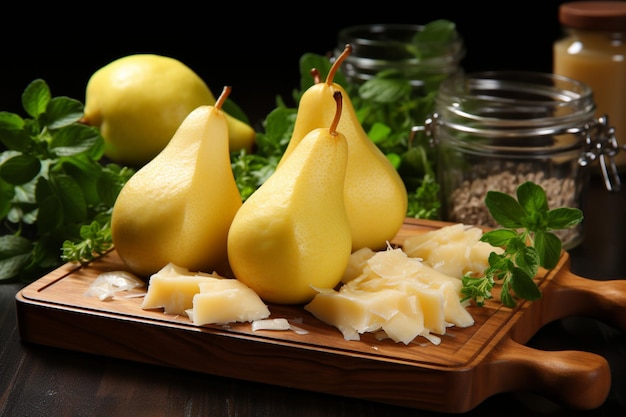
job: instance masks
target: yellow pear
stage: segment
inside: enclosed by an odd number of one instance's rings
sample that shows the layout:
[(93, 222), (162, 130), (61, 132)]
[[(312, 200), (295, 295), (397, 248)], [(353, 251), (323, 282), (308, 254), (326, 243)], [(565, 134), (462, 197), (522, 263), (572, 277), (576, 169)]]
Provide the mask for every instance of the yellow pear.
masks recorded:
[[(136, 54), (123, 57), (113, 61), (96, 71), (89, 79), (86, 89), (83, 123), (98, 127), (105, 141), (105, 155), (115, 162), (135, 166), (142, 166), (162, 150), (186, 116), (200, 105), (215, 105), (215, 97), (205, 83), (193, 70), (177, 59), (153, 54)], [(229, 128), (230, 146), (232, 152), (244, 148), (251, 152), (257, 134), (251, 126), (226, 114)]]
[(132, 271), (143, 277), (151, 275), (170, 263), (195, 271), (217, 272), (223, 275), (229, 275), (226, 243), (229, 226), (242, 201), (235, 180), (230, 163), (227, 122), (221, 106), (230, 92), (230, 87), (226, 87), (214, 106), (202, 105), (191, 112), (184, 120), (164, 149), (130, 178), (120, 192), (113, 208), (111, 223), (113, 243), (119, 255)]
[(292, 136), (284, 154), (279, 162), (279, 167), (289, 159), (305, 135), (314, 128), (326, 126), (333, 117), (334, 106), (333, 95), (338, 91), (342, 93), (344, 103), (341, 117), (337, 130), (346, 135), (349, 151), (345, 189), (345, 204), (351, 226), (353, 243), (351, 247), (353, 251), (366, 247), (377, 250), (384, 249), (387, 241), (392, 239), (400, 229), (406, 216), (408, 201), (407, 191), (399, 173), (378, 147), (370, 140), (359, 121), (353, 106), (345, 90), (338, 84), (333, 82), (334, 75), (345, 58), (352, 50), (348, 44), (345, 50), (335, 61), (327, 77), (326, 82), (318, 82), (305, 91), (301, 97)]
[(250, 287), (266, 302), (280, 304), (300, 304), (311, 300), (317, 292), (314, 288), (333, 288), (339, 283), (348, 264), (351, 251), (351, 234), (343, 196), (348, 149), (345, 136), (336, 129), (341, 112), (341, 94), (335, 97), (335, 118), (329, 122), (329, 127), (314, 129), (305, 136), (291, 158), (278, 169), (245, 201), (233, 220), (228, 236), (228, 257), (235, 277)]

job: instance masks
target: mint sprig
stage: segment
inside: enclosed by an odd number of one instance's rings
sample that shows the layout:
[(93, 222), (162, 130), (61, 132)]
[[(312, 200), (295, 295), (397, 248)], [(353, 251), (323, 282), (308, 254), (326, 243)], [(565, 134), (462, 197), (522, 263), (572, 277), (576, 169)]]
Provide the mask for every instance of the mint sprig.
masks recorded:
[(518, 186), (516, 192), (517, 200), (508, 194), (497, 191), (488, 191), (485, 198), (485, 203), (492, 216), (501, 227), (484, 233), (480, 240), (505, 250), (501, 253), (492, 252), (488, 258), (489, 265), (482, 276), (478, 277), (468, 274), (462, 278), (464, 300), (472, 299), (480, 306), (484, 305), (484, 301), (492, 298), (492, 289), (497, 282), (502, 285), (500, 300), (506, 307), (515, 307), (519, 298), (531, 301), (541, 298), (541, 291), (533, 279), (541, 267), (550, 270), (557, 266), (562, 250), (562, 241), (553, 231), (571, 228), (582, 222), (583, 214), (580, 209), (564, 207), (549, 209), (546, 194), (542, 187), (532, 182), (526, 182)]
[(14, 113), (0, 111), (0, 261), (0, 281), (18, 279), (29, 282), (67, 261), (87, 262), (111, 246), (110, 231), (110, 214), (116, 198), (123, 185), (132, 174), (134, 170), (111, 163), (107, 164), (103, 160), (104, 141), (98, 129), (78, 122), (83, 115), (83, 103), (67, 97), (53, 97), (45, 80), (36, 79), (27, 86), (22, 95), (23, 108), (29, 117), (24, 118)]

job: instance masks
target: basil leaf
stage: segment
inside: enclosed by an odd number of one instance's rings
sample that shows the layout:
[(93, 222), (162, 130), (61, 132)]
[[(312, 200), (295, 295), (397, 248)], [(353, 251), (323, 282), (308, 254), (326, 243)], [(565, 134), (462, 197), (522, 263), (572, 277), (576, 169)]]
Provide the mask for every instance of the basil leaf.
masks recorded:
[(553, 269), (557, 264), (560, 258), (562, 247), (562, 243), (558, 236), (551, 232), (547, 232), (537, 232), (535, 236), (534, 243), (540, 258), (541, 265), (548, 269)]
[(583, 214), (581, 210), (576, 208), (560, 207), (549, 211), (547, 215), (547, 226), (549, 229), (556, 230), (566, 229), (574, 226), (580, 223), (583, 219)]
[(510, 282), (511, 287), (515, 293), (520, 297), (527, 300), (533, 301), (541, 298), (541, 292), (537, 285), (534, 281), (532, 276), (528, 274), (523, 270), (519, 268), (515, 268), (512, 272)]
[(77, 127), (81, 126), (88, 127), (81, 124), (73, 125), (83, 117), (83, 107), (82, 103), (76, 100), (65, 97), (55, 97), (50, 100), (46, 108), (46, 116), (50, 121), (48, 128), (52, 130), (58, 129), (67, 126), (72, 126)]
[(489, 210), (491, 215), (497, 223), (506, 228), (511, 228), (515, 229), (523, 226), (522, 220), (526, 215), (526, 213), (520, 204), (516, 201), (514, 197), (502, 192), (490, 190), (486, 194), (484, 201)]
[(104, 142), (96, 128), (80, 124), (73, 124), (63, 127), (54, 133), (50, 145), (50, 150), (58, 156), (69, 156), (78, 155), (84, 153), (88, 153), (92, 150), (95, 150), (93, 158), (97, 160), (101, 157), (100, 149), (100, 142)]
[(539, 213), (548, 211), (548, 203), (545, 191), (538, 185), (532, 182), (526, 182), (520, 185), (519, 185), (516, 191), (517, 197), (519, 203), (527, 213)]
[(508, 245), (511, 240), (517, 236), (517, 232), (513, 230), (507, 229), (495, 229), (483, 233), (480, 240), (484, 242), (488, 243), (496, 247), (504, 247)]
[(39, 173), (41, 169), (41, 163), (37, 158), (27, 155), (19, 154), (9, 158), (0, 165), (0, 177), (9, 184), (16, 185), (26, 184), (35, 178)]
[(41, 115), (45, 113), (48, 104), (51, 98), (51, 92), (46, 82), (41, 79), (36, 79), (28, 85), (22, 95), (22, 104), (27, 113), (34, 119), (38, 119)]

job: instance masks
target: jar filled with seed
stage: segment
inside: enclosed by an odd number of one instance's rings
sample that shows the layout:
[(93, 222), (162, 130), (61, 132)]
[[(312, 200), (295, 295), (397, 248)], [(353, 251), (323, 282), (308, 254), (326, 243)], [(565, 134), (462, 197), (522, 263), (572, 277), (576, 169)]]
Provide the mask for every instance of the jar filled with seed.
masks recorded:
[[(599, 159), (607, 188), (616, 190), (621, 185), (612, 158), (610, 142), (614, 137), (611, 127), (607, 126), (606, 119), (593, 116), (596, 109), (591, 88), (582, 82), (566, 77), (547, 73), (494, 71), (468, 74), (458, 74), (441, 83), (435, 105), (435, 112), (425, 127), (438, 151), (438, 178), (442, 194), (442, 218), (448, 221), (490, 227), (498, 227), (485, 205), (486, 192), (492, 190), (504, 192), (514, 196), (518, 186), (528, 181), (538, 184), (546, 191), (549, 208), (566, 207), (580, 208), (582, 191), (587, 181), (591, 162)], [(565, 249), (573, 248), (581, 242), (583, 236), (583, 222), (576, 228), (557, 231)]]

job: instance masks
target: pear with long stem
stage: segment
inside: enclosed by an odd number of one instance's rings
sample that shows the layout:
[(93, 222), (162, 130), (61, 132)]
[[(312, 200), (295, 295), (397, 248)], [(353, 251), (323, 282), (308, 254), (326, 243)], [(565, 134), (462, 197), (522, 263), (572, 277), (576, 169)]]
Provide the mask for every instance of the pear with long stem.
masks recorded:
[(346, 136), (349, 150), (345, 188), (345, 201), (352, 232), (352, 251), (365, 247), (373, 249), (384, 249), (388, 241), (394, 237), (401, 227), (406, 216), (408, 201), (407, 191), (402, 179), (396, 169), (378, 147), (370, 140), (359, 121), (348, 95), (340, 85), (333, 82), (334, 76), (342, 63), (352, 50), (351, 45), (348, 44), (341, 55), (334, 62), (325, 81), (316, 83), (304, 92), (300, 100), (292, 136), (284, 154), (279, 162), (277, 170), (288, 161), (304, 136), (313, 129), (328, 125), (334, 116), (335, 107), (333, 97), (336, 91), (343, 95), (343, 109), (337, 130)]

